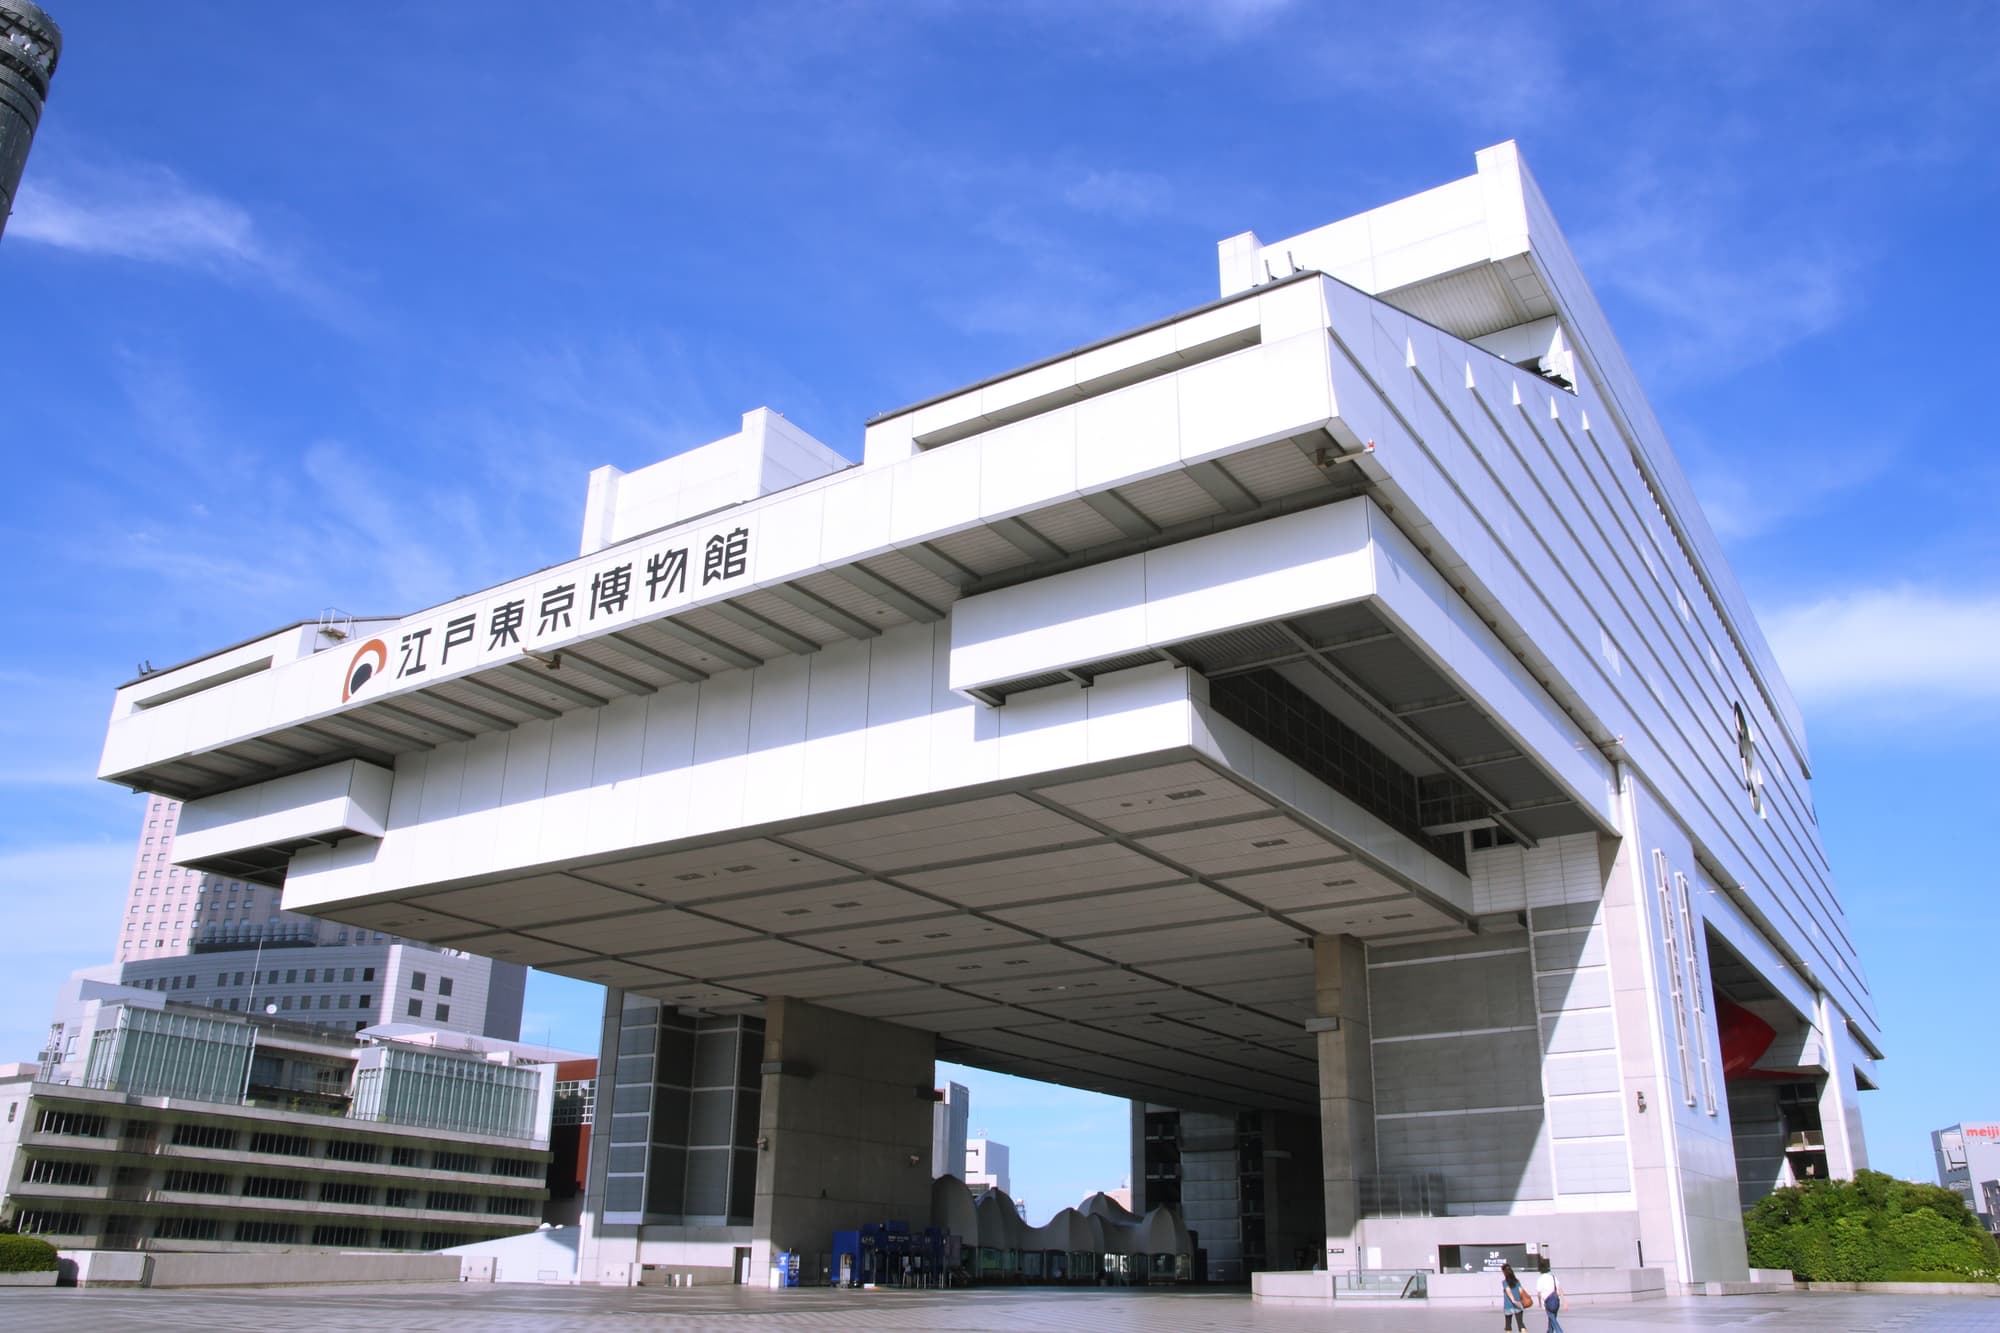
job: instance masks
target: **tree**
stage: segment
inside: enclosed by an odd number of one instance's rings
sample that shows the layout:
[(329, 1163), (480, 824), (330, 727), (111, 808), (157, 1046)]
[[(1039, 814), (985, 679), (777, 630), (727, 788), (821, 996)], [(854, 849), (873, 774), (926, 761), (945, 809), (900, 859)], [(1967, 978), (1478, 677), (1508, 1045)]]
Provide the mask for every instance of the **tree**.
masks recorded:
[(1751, 1265), (1789, 1270), (1805, 1281), (1864, 1281), (1911, 1273), (1968, 1280), (1993, 1280), (2000, 1272), (2000, 1248), (1956, 1193), (1944, 1187), (1916, 1184), (1865, 1169), (1848, 1181), (1816, 1181), (1775, 1191), (1752, 1208), (1744, 1220)]

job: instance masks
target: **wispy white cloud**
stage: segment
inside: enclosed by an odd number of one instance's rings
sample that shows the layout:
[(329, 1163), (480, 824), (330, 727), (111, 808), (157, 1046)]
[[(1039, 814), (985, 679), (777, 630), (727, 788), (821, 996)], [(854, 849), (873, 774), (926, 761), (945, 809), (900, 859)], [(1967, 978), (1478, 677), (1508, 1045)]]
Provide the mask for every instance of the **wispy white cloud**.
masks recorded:
[(1677, 439), (1688, 465), (1692, 486), (1715, 534), (1725, 542), (1744, 542), (1777, 533), (1828, 510), (1885, 475), (1901, 455), (1892, 445), (1879, 443), (1869, 448), (1843, 448), (1825, 439), (1800, 448), (1749, 437), (1739, 440), (1726, 452), (1709, 444), (1695, 428), (1689, 428)]
[(131, 840), (29, 844), (0, 851), (0, 901), (7, 902), (10, 920), (5, 942), (0, 942), (0, 959), (86, 952), (111, 957), (117, 919), (124, 907), (124, 892), (135, 859)]
[(76, 172), (52, 182), (33, 177), (23, 185), (8, 232), (10, 239), (38, 242), (73, 251), (151, 262), (226, 269), (267, 270), (280, 266), (247, 210), (223, 198), (195, 188), (164, 166), (141, 166)]
[(1791, 606), (1763, 619), (1766, 633), (1795, 693), (1833, 719), (1862, 721), (1930, 715), (1986, 715), (2000, 704), (2000, 590), (1962, 591), (1906, 584), (1862, 589)]
[(1749, 184), (1680, 162), (1664, 165), (1639, 155), (1622, 165), (1594, 224), (1578, 233), (1578, 247), (1586, 267), (1606, 290), (1635, 302), (1655, 322), (1653, 367), (1683, 379), (1723, 379), (1835, 327), (1848, 314), (1856, 295), (1855, 276), (1867, 257), (1850, 236), (1843, 245), (1796, 211), (1759, 198)]
[(0, 990), (7, 1002), (0, 1010), (0, 1062), (34, 1059), (46, 1032), (50, 1008), (61, 982), (76, 969), (111, 962), (134, 853), (130, 839), (113, 842), (55, 842), (16, 846), (0, 852), (0, 902), (6, 903), (10, 922), (0, 941)]
[(194, 185), (170, 168), (156, 164), (72, 165), (57, 173), (38, 173), (23, 184), (7, 229), (8, 240), (42, 244), (79, 254), (174, 267), (204, 273), (223, 280), (267, 287), (301, 302), (330, 322), (352, 324), (359, 318), (353, 306), (296, 253), (281, 242), (242, 204)]
[(1071, 207), (1083, 212), (1107, 214), (1130, 220), (1143, 219), (1165, 213), (1172, 202), (1171, 188), (1164, 178), (1153, 173), (1112, 170), (1089, 170), (1062, 189), (1062, 197)]

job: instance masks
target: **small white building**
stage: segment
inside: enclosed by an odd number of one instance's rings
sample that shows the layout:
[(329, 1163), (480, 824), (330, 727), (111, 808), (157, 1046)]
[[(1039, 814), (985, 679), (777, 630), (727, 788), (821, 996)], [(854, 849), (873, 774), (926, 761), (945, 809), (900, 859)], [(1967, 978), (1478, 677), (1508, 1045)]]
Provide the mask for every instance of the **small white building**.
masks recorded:
[(995, 1189), (1012, 1195), (1009, 1146), (1003, 1143), (983, 1137), (966, 1140), (964, 1182), (976, 1194), (988, 1189)]

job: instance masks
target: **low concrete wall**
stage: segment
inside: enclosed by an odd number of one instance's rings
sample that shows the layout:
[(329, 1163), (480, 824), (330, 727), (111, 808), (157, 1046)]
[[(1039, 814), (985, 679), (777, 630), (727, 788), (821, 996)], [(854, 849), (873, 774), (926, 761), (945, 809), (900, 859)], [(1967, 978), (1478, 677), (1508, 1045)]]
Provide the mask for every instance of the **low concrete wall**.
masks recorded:
[(147, 1285), (151, 1268), (150, 1255), (129, 1251), (112, 1251), (62, 1250), (57, 1254), (62, 1270), (62, 1284), (83, 1287), (141, 1287)]
[(348, 1253), (314, 1251), (206, 1252), (61, 1251), (59, 1255), (67, 1279), (82, 1287), (230, 1287), (402, 1282), (460, 1282), (463, 1260), (456, 1254)]
[(1595, 1213), (1474, 1215), (1410, 1218), (1369, 1218), (1359, 1225), (1358, 1248), (1349, 1250), (1344, 1262), (1360, 1262), (1370, 1269), (1432, 1270), (1440, 1264), (1439, 1247), (1449, 1245), (1480, 1247), (1502, 1244), (1547, 1247), (1559, 1272), (1596, 1269), (1615, 1270), (1637, 1263), (1638, 1214), (1630, 1210)]
[[(1665, 1269), (1579, 1269), (1563, 1267), (1555, 1270), (1563, 1288), (1564, 1306), (1628, 1302), (1664, 1298), (1667, 1293)], [(1498, 1310), (1501, 1304), (1499, 1275), (1484, 1273), (1433, 1274), (1428, 1278), (1429, 1300), (1434, 1305), (1475, 1306)], [(1525, 1272), (1519, 1276), (1532, 1291), (1535, 1273)]]
[[(1590, 1304), (1621, 1303), (1664, 1298), (1666, 1291), (1665, 1269), (1562, 1269), (1557, 1272), (1563, 1286), (1565, 1307)], [(1252, 1275), (1252, 1299), (1269, 1304), (1318, 1305), (1337, 1299), (1328, 1272), (1259, 1272)], [(1496, 1274), (1432, 1273), (1426, 1277), (1429, 1305), (1500, 1309), (1499, 1279)], [(1522, 1275), (1532, 1288), (1533, 1274)]]
[(696, 1286), (733, 1284), (735, 1277), (733, 1268), (682, 1264), (647, 1264), (642, 1265), (636, 1284), (644, 1286)]
[(395, 1282), (458, 1282), (461, 1277), (461, 1257), (456, 1255), (303, 1252), (237, 1253), (153, 1253), (151, 1287), (265, 1286)]
[(0, 1273), (0, 1287), (36, 1287), (57, 1285), (58, 1269), (34, 1272), (14, 1272)]
[(1333, 1299), (1331, 1277), (1327, 1271), (1267, 1271), (1252, 1273), (1252, 1298), (1258, 1302), (1281, 1305), (1322, 1305)]

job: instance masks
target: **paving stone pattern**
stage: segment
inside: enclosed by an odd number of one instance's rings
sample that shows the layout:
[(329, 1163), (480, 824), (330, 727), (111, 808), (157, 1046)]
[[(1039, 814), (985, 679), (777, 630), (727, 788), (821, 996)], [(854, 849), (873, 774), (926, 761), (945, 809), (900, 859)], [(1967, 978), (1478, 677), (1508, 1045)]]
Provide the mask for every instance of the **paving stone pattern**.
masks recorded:
[[(1378, 1330), (1382, 1333), (1491, 1330), (1498, 1312), (1473, 1308), (1415, 1309), (1388, 1303), (1350, 1303), (1333, 1310), (1258, 1306), (1240, 1291), (980, 1290), (945, 1293), (791, 1291), (721, 1288), (693, 1291), (415, 1285), (215, 1291), (0, 1290), (0, 1329), (56, 1333), (98, 1333), (121, 1329), (231, 1333), (290, 1328), (377, 1333), (476, 1329), (482, 1333), (621, 1333), (625, 1330), (676, 1333), (692, 1330), (923, 1330), (932, 1333), (1074, 1333), (1220, 1333), (1225, 1330)], [(1575, 1307), (1562, 1318), (1567, 1333), (1607, 1329), (1740, 1329), (1769, 1333), (1798, 1329), (1855, 1329), (1883, 1333), (2000, 1333), (2000, 1299), (1825, 1294), (1681, 1299), (1636, 1304)], [(1539, 1311), (1530, 1318), (1538, 1333), (1544, 1322)]]

